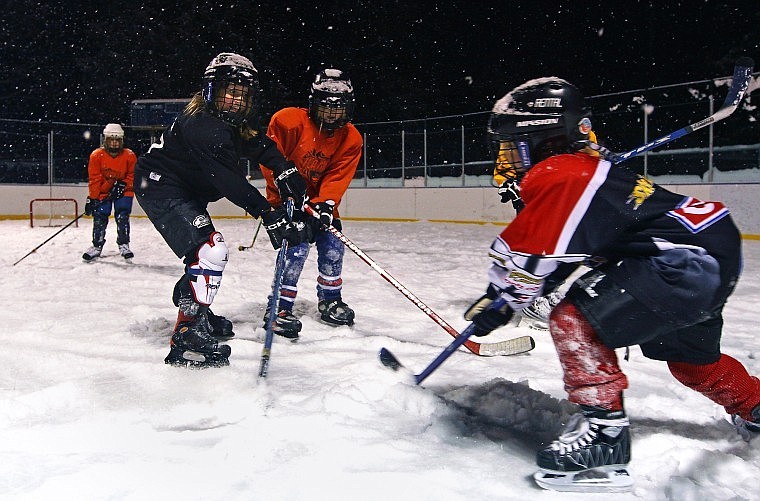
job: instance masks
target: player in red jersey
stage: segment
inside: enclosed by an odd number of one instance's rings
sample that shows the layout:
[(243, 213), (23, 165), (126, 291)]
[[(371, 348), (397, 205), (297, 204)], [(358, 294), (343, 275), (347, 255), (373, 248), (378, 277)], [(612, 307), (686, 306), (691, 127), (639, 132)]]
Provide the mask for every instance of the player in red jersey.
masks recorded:
[[(703, 201), (667, 190), (645, 178), (581, 151), (587, 144), (591, 123), (579, 89), (564, 80), (549, 76), (520, 85), (497, 102), (490, 119), (489, 134), (497, 157), (507, 158), (519, 182), (524, 208), (492, 244), (489, 290), (465, 314), (476, 326), (476, 335), (486, 335), (541, 295), (550, 292), (582, 264), (592, 268), (573, 283), (564, 299), (551, 311), (550, 330), (564, 374), (564, 384), (570, 401), (579, 404), (581, 412), (568, 422), (560, 438), (536, 455), (540, 470), (534, 477), (541, 487), (560, 490), (628, 490), (633, 484), (626, 467), (630, 459), (629, 423), (623, 405), (623, 391), (629, 383), (619, 367), (615, 349), (638, 344), (646, 358), (665, 361), (675, 379), (723, 406), (745, 437), (760, 432), (760, 379), (750, 375), (739, 361), (721, 352), (722, 310), (741, 273), (741, 236), (726, 207), (721, 202)], [(499, 296), (508, 304), (499, 310), (487, 307)]]

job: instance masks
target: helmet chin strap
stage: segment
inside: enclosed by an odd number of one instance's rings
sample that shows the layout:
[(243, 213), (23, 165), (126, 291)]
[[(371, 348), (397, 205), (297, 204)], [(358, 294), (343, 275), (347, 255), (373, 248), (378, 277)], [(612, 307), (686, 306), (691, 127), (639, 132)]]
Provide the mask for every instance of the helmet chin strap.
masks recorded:
[(518, 153), (522, 164), (523, 174), (532, 167), (532, 161), (530, 155), (530, 150), (527, 141), (522, 140), (516, 142), (517, 146)]

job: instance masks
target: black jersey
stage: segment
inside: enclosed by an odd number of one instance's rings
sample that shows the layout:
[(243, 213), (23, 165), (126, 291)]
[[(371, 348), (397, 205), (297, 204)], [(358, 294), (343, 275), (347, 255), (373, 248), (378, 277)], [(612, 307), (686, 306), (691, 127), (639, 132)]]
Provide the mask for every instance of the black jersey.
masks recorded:
[(165, 198), (192, 199), (207, 203), (226, 198), (256, 217), (271, 207), (263, 195), (248, 182), (245, 171), (240, 164), (241, 157), (246, 157), (256, 164), (262, 164), (277, 172), (282, 170), (286, 161), (272, 140), (261, 134), (250, 140), (242, 140), (238, 129), (202, 111), (192, 115), (181, 115), (163, 134), (159, 142), (152, 145), (147, 153), (138, 158), (135, 174), (135, 190), (139, 196), (149, 199)]

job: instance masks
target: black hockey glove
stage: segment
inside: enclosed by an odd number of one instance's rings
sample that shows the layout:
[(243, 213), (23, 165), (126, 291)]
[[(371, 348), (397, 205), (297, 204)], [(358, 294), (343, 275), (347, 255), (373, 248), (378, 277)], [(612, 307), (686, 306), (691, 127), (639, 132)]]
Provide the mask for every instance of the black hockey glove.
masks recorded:
[(271, 211), (263, 213), (261, 217), (274, 249), (279, 249), (285, 239), (290, 246), (302, 244), (307, 238), (304, 222), (292, 222), (288, 220), (286, 211), (281, 206)]
[(120, 198), (123, 196), (126, 186), (124, 182), (118, 179), (111, 188), (109, 192), (108, 199), (115, 200)]
[(279, 173), (275, 172), (276, 175), (275, 180), (280, 196), (283, 201), (289, 198), (293, 198), (295, 207), (300, 208), (303, 204), (306, 193), (306, 183), (293, 162), (287, 162), (285, 168)]
[(493, 286), (489, 286), (487, 292), (468, 308), (464, 315), (465, 319), (472, 322), (474, 326), (473, 336), (484, 336), (489, 334), (494, 330), (508, 323), (511, 319), (514, 313), (512, 309), (506, 304), (497, 310), (490, 307), (498, 295), (498, 294)]
[(84, 210), (84, 214), (88, 216), (92, 216), (94, 211), (101, 203), (101, 201), (97, 199), (88, 197), (85, 204)]
[(294, 210), (292, 219), (296, 225), (302, 225), (305, 233), (304, 241), (308, 241), (310, 243), (314, 243), (319, 232), (322, 231), (322, 225), (319, 219), (301, 210)]
[(333, 221), (333, 213), (335, 206), (335, 202), (332, 200), (326, 200), (328, 201), (309, 204), (312, 208), (320, 223), (325, 226), (330, 226)]
[(501, 198), (501, 203), (512, 202), (513, 207), (518, 213), (524, 207), (524, 203), (521, 198), (520, 189), (518, 183), (513, 180), (506, 180), (499, 186), (498, 191)]

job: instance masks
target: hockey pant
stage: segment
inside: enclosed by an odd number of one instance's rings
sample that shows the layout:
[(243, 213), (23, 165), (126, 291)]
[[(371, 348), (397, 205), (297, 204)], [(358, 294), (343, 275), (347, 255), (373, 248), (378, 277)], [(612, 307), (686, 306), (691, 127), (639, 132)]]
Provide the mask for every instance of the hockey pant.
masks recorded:
[[(323, 230), (319, 232), (314, 242), (318, 256), (317, 261), (318, 273), (316, 289), (319, 301), (327, 299), (337, 299), (341, 298), (342, 282), (341, 274), (345, 249), (343, 243), (331, 233)], [(280, 294), (279, 310), (291, 311), (298, 292), (297, 284), (310, 250), (310, 244), (305, 242), (296, 246), (292, 246), (287, 249)]]
[(94, 246), (102, 248), (105, 243), (105, 238), (109, 217), (113, 208), (117, 229), (117, 245), (130, 243), (130, 217), (133, 201), (132, 197), (124, 196), (114, 201), (110, 200), (104, 200), (93, 213), (93, 237), (92, 241)]

